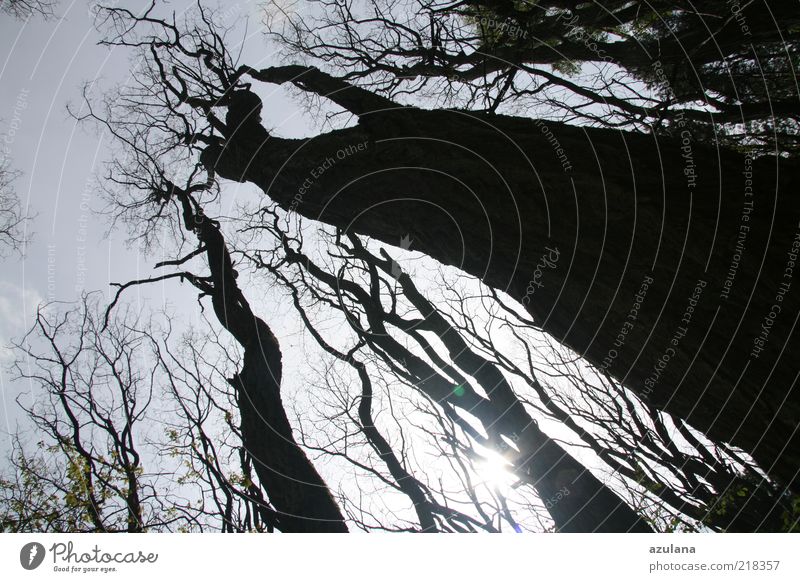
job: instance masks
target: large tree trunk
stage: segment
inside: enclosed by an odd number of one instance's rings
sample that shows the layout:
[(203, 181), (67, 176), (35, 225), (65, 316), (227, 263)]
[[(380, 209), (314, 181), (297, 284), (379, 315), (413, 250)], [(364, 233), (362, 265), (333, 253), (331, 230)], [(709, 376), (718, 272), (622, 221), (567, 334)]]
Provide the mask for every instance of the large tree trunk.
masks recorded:
[(423, 111), (407, 108), (363, 114), (358, 126), (305, 140), (277, 139), (247, 119), (223, 149), (211, 146), (203, 157), (222, 177), (254, 183), (285, 209), (395, 245), (410, 236), (411, 248), (470, 273), (522, 302), (538, 324), (555, 337), (645, 397), (654, 406), (682, 418), (716, 440), (729, 442), (749, 452), (771, 476), (786, 484), (795, 484), (800, 460), (800, 442), (796, 430), (800, 402), (795, 386), (798, 371), (792, 357), (800, 347), (795, 329), (800, 299), (800, 282), (794, 282), (795, 254), (799, 244), (798, 166), (773, 160), (747, 160), (744, 156), (692, 142), (688, 134), (671, 139), (500, 116), (486, 116), (457, 111)]

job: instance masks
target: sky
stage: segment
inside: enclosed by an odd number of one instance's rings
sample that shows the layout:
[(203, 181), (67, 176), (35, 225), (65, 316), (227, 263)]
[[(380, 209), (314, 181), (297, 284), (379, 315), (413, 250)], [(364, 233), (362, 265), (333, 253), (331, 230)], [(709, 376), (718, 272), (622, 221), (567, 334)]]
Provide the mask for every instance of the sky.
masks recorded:
[[(113, 290), (108, 283), (150, 276), (159, 257), (146, 255), (141, 249), (128, 245), (125, 227), (109, 232), (109, 219), (98, 212), (104, 208), (96, 187), (109, 155), (109, 139), (91, 125), (76, 122), (66, 108), (80, 109), (83, 86), (91, 82), (100, 91), (128, 81), (132, 65), (129, 51), (98, 46), (100, 35), (93, 25), (92, 2), (75, 0), (59, 2), (51, 19), (34, 16), (23, 22), (0, 13), (0, 147), (19, 177), (14, 184), (18, 196), (32, 218), (28, 229), (29, 241), (22, 257), (11, 255), (0, 261), (0, 448), (5, 448), (18, 418), (15, 397), (27, 388), (14, 380), (7, 366), (14, 358), (7, 345), (30, 329), (38, 306), (43, 303), (76, 301), (85, 292), (100, 291), (108, 296)], [(175, 310), (186, 323), (200, 322), (192, 290), (173, 282), (135, 288), (126, 293), (127, 301)], [(222, 24), (249, 31), (245, 55), (252, 64), (275, 59), (257, 35), (259, 19), (255, 2), (227, 2), (218, 14)], [(313, 131), (282, 89), (276, 87), (270, 101), (270, 126), (282, 135), (296, 137)], [(247, 193), (246, 187), (227, 188), (225, 204), (233, 207)], [(178, 15), (195, 3), (181, 0), (169, 4)], [(143, 2), (132, 1), (115, 3), (130, 8), (141, 7)]]

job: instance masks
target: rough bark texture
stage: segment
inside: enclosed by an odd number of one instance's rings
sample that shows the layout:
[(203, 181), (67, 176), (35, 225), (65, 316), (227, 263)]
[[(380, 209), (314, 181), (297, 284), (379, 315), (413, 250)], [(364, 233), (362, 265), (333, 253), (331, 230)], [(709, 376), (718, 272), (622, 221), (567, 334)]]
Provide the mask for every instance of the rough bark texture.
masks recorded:
[[(795, 327), (800, 305), (800, 281), (795, 281), (793, 245), (798, 239), (798, 166), (772, 160), (749, 161), (737, 153), (716, 150), (691, 140), (671, 139), (499, 116), (481, 116), (458, 111), (422, 111), (406, 108), (362, 114), (359, 125), (306, 140), (275, 139), (251, 119), (222, 147), (209, 147), (203, 159), (225, 178), (254, 183), (281, 206), (312, 218), (396, 245), (409, 235), (413, 249), (460, 268), (521, 301), (544, 330), (641, 394), (655, 407), (671, 412), (715, 438), (744, 448), (778, 481), (795, 485), (800, 459), (800, 440), (795, 430), (800, 412), (793, 355), (800, 348)], [(752, 171), (752, 196), (746, 196), (746, 171)]]

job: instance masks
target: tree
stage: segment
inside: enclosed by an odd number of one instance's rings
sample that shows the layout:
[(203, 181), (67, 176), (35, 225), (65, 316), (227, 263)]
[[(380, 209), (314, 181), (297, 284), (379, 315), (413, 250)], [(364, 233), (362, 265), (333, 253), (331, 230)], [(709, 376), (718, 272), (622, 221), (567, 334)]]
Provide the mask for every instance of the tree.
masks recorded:
[(30, 382), (30, 393), (17, 399), (30, 422), (15, 437), (9, 468), (0, 478), (0, 527), (1, 531), (30, 532), (271, 531), (277, 526), (291, 529), (270, 504), (253, 470), (254, 461), (244, 445), (238, 396), (226, 379), (239, 360), (235, 349), (216, 335), (212, 326), (201, 335), (188, 330), (179, 343), (172, 338), (172, 317), (146, 319), (130, 305), (118, 305), (110, 314), (92, 294), (70, 309), (54, 304), (40, 308), (34, 326), (18, 345), (15, 366), (19, 379)]
[(9, 15), (20, 20), (28, 18), (35, 15), (47, 18), (53, 15), (53, 10), (56, 4), (55, 0), (4, 0), (0, 5), (0, 10)]
[[(197, 249), (182, 258), (162, 263), (158, 266), (180, 265), (199, 255), (205, 256), (209, 275), (200, 276), (184, 271), (147, 280), (130, 282), (120, 286), (120, 292), (131, 285), (178, 277), (191, 283), (203, 294), (210, 297), (217, 320), (236, 340), (243, 350), (242, 369), (229, 381), (236, 389), (238, 409), (241, 416), (241, 431), (243, 444), (276, 511), (275, 520), (283, 532), (325, 531), (338, 532), (347, 531), (343, 518), (321, 477), (295, 441), (282, 401), (280, 391), (282, 371), (280, 345), (268, 325), (253, 313), (236, 280), (237, 276), (218, 223), (205, 215), (194, 194), (210, 188), (210, 183), (191, 183), (184, 190), (173, 183), (162, 173), (156, 177), (143, 175), (140, 184), (151, 189), (151, 196), (158, 200), (175, 200), (179, 206), (185, 232), (197, 235), (198, 243)], [(147, 157), (147, 152), (139, 151), (140, 155)]]
[[(212, 325), (200, 335), (191, 332), (175, 349), (168, 326), (163, 332), (113, 303), (105, 316), (97, 315), (96, 302), (87, 302), (61, 316), (52, 307), (40, 311), (34, 329), (17, 348), (23, 351), (16, 367), (44, 392), (35, 406), (27, 409), (43, 437), (32, 455), (19, 444), (13, 477), (3, 481), (3, 529), (13, 531), (180, 531), (218, 527), (224, 531), (260, 531), (293, 527), (291, 522), (274, 510), (252, 473), (252, 464), (269, 466), (273, 456), (252, 458), (253, 451), (243, 445), (242, 404), (236, 382), (226, 380), (241, 363), (241, 353), (222, 342)], [(456, 410), (467, 410), (478, 393), (454, 365), (469, 372), (492, 402), (509, 397), (510, 386), (503, 380), (494, 385), (503, 364), (509, 369), (513, 360), (496, 352), (499, 364), (478, 355), (486, 345), (475, 329), (464, 330), (444, 312), (436, 313), (395, 261), (372, 254), (354, 238), (336, 237), (337, 257), (349, 250), (347, 277), (320, 273), (320, 267), (296, 251), (284, 263), (298, 276), (287, 279), (276, 265), (263, 263), (267, 250), (251, 259), (283, 282), (314, 339), (339, 362), (356, 371), (361, 392), (351, 401), (346, 378), (343, 385), (327, 372), (321, 398), (330, 393), (345, 409), (325, 418), (326, 426), (355, 424), (348, 438), (335, 437), (326, 447), (314, 446), (302, 424), (309, 422), (309, 410), (302, 411), (301, 438), (304, 446), (331, 456), (343, 456), (368, 475), (384, 480), (381, 464), (394, 480), (393, 486), (410, 498), (419, 521), (412, 531), (499, 531), (499, 517), (519, 532), (530, 526), (516, 500), (493, 484), (496, 505), (482, 498), (481, 460), (491, 449), (505, 451), (510, 473), (523, 484), (545, 493), (553, 476), (566, 484), (543, 502), (556, 521), (572, 516), (559, 530), (586, 530), (586, 505), (598, 506), (581, 488), (598, 481), (563, 450), (556, 462), (524, 451), (528, 438), (548, 438), (537, 428), (528, 426), (509, 445), (498, 446), (476, 433)], [(435, 425), (410, 423), (415, 432), (444, 445), (440, 454), (458, 468), (474, 512), (464, 512), (452, 506), (462, 502), (453, 491), (438, 490), (426, 478), (428, 468), (410, 469), (420, 452), (412, 433), (402, 439), (407, 443), (398, 454), (373, 415), (375, 383), (398, 399), (397, 385), (404, 383), (423, 396), (444, 379), (443, 374), (460, 381), (447, 402), (426, 398), (418, 411), (435, 419)], [(669, 468), (658, 446), (680, 453), (665, 427), (655, 424), (660, 444), (648, 439), (649, 431), (627, 433), (628, 420), (612, 416), (608, 433), (620, 447), (603, 449), (603, 442), (580, 435), (602, 455), (628, 459), (632, 446), (623, 442), (628, 434), (649, 444), (632, 480), (619, 461), (608, 465), (629, 479), (635, 508), (643, 501), (641, 485), (669, 504), (678, 488), (651, 463)], [(398, 343), (394, 350), (364, 349), (367, 343), (389, 346), (384, 328), (365, 330), (355, 323), (363, 319), (352, 299), (375, 291), (375, 283), (353, 281), (363, 263), (402, 283), (386, 296), (367, 300), (364, 307), (374, 314), (388, 300), (394, 308), (380, 317), (422, 346), (427, 364)], [(309, 297), (318, 305), (332, 303), (347, 311), (347, 320), (362, 339), (345, 355), (327, 342), (303, 305)], [(702, 473), (702, 478), (719, 486), (712, 474), (721, 471), (708, 446), (691, 437), (703, 459), (680, 455), (671, 470), (677, 475)], [(362, 501), (340, 499), (350, 520), (367, 529), (396, 529), (395, 522), (376, 524)], [(753, 491), (744, 489), (741, 478), (737, 490), (717, 504), (707, 506), (725, 519), (741, 520), (741, 510), (734, 505), (745, 492), (747, 504), (753, 502)], [(629, 394), (610, 398), (577, 375), (573, 380), (588, 397), (630, 405)], [(541, 404), (572, 429), (574, 408), (566, 416), (554, 397), (541, 397)], [(363, 435), (381, 462), (370, 466), (357, 452), (359, 435)], [(621, 501), (617, 498), (618, 509), (599, 507), (600, 528), (613, 526)], [(404, 311), (407, 289), (425, 314), (423, 321)], [(666, 523), (673, 529), (693, 506), (683, 503)], [(444, 353), (422, 338), (432, 331), (434, 337), (445, 337)], [(153, 467), (153, 460), (167, 456), (178, 465)], [(301, 242), (276, 230), (281, 245)], [(141, 438), (162, 428), (166, 439)], [(409, 359), (397, 360), (390, 355), (398, 349)], [(554, 475), (537, 475), (541, 467), (550, 467)], [(592, 422), (607, 422), (595, 413), (588, 414)], [(602, 489), (593, 495), (601, 500), (610, 494)], [(311, 284), (307, 277), (319, 277), (321, 285)], [(382, 279), (376, 287), (385, 289), (390, 280)], [(532, 404), (515, 396), (517, 406)], [(374, 358), (387, 364), (382, 373)], [(261, 419), (260, 430), (271, 430)], [(152, 388), (166, 386), (162, 395)], [(472, 368), (477, 359), (482, 372)], [(114, 485), (120, 479), (130, 487)]]
[[(705, 148), (690, 140), (586, 127), (466, 110), (419, 110), (310, 66), (290, 65), (256, 69), (234, 63), (211, 14), (201, 6), (194, 21), (181, 24), (158, 18), (152, 6), (140, 16), (116, 7), (102, 12), (113, 31), (106, 42), (131, 48), (143, 58), (132, 83), (101, 104), (89, 100), (76, 117), (103, 125), (120, 149), (110, 163), (106, 194), (115, 213), (148, 245), (170, 255), (155, 267), (169, 272), (119, 285), (117, 295), (100, 320), (85, 308), (54, 320), (41, 310), (34, 335), (43, 340), (44, 351), (20, 343), (35, 372), (18, 365), (20, 376), (34, 381), (46, 397), (26, 413), (49, 436), (42, 455), (18, 439), (13, 474), (2, 482), (5, 530), (133, 531), (218, 528), (224, 531), (346, 531), (349, 526), (397, 531), (514, 531), (795, 530), (798, 518), (791, 454), (776, 449), (791, 427), (787, 412), (768, 409), (779, 389), (756, 384), (769, 365), (734, 360), (747, 341), (717, 348), (704, 343), (737, 326), (703, 304), (714, 276), (724, 274), (726, 252), (692, 220), (717, 218), (718, 231), (745, 222), (748, 244), (792, 233), (798, 222), (794, 203), (776, 193), (774, 217), (745, 199), (741, 207), (711, 203), (709, 185), (696, 174), (714, 160), (725, 172), (715, 185), (724, 187), (738, 164), (783, 189), (794, 181), (795, 162)], [(131, 286), (164, 281), (188, 282), (212, 305), (208, 340), (191, 333), (178, 349), (147, 327), (114, 318), (122, 293)], [(306, 404), (284, 394), (281, 345), (247, 293), (246, 284), (262, 276), (281, 289), (321, 354)], [(358, 122), (306, 141), (282, 139), (263, 128), (258, 83), (290, 83), (351, 113)], [(443, 266), (437, 287), (452, 299), (430, 299), (431, 287), (396, 261), (380, 243), (399, 244), (472, 274), (463, 294)], [(255, 182), (271, 199), (226, 217), (219, 211), (220, 179)], [(164, 440), (144, 441), (182, 467), (169, 486), (143, 459), (142, 425), (163, 428)], [(737, 422), (749, 417), (748, 392), (757, 386), (765, 401), (755, 420), (776, 430), (750, 448)], [(745, 367), (728, 402), (733, 416), (720, 424), (714, 398), (731, 391), (724, 378)], [(700, 387), (710, 373), (719, 380), (702, 399), (680, 392), (687, 378)], [(589, 367), (567, 348), (542, 347), (541, 330), (589, 355)], [(328, 462), (348, 466), (356, 475), (357, 488), (322, 469)], [(735, 270), (735, 285), (761, 280), (743, 261)], [(767, 254), (768, 272), (781, 274), (786, 248)], [(771, 322), (769, 341), (792, 336), (787, 323)], [(164, 386), (170, 410), (153, 408), (154, 385)], [(641, 222), (659, 219), (666, 230), (653, 242)], [(774, 281), (767, 281), (750, 296), (750, 304), (767, 300)], [(628, 354), (643, 336), (667, 343)], [(788, 285), (776, 300), (787, 310), (796, 302)], [(499, 325), (509, 331), (517, 353), (490, 328)], [(632, 360), (658, 355), (654, 381), (646, 365)], [(619, 142), (636, 151), (626, 163), (613, 149)], [(720, 298), (738, 299), (739, 288), (723, 284)], [(686, 243), (707, 245), (710, 254), (685, 253)], [(486, 308), (489, 316), (470, 316), (472, 298)], [(544, 354), (556, 360), (544, 370), (533, 361)], [(200, 497), (195, 504), (182, 499), (185, 486)], [(498, 42), (496, 31), (482, 31), (481, 42)], [(783, 348), (759, 343), (764, 358)], [(776, 177), (763, 174), (772, 162), (782, 171)], [(540, 192), (530, 195), (531, 175), (536, 175)], [(21, 503), (24, 494), (37, 499), (32, 509)], [(694, 327), (711, 321), (702, 339)], [(647, 189), (662, 186), (664, 201)]]
[(308, 4), (308, 9), (282, 10), (277, 2), (271, 12), (281, 17), (265, 20), (270, 32), (287, 53), (306, 55), (353, 81), (389, 96), (428, 94), (441, 103), (492, 112), (501, 107), (517, 111), (532, 106), (556, 119), (668, 133), (690, 127), (695, 139), (741, 147), (753, 151), (795, 155), (797, 147), (797, 92), (793, 74), (798, 62), (797, 14), (791, 5), (762, 2), (735, 3), (654, 1), (620, 1), (593, 3), (535, 1), (503, 2), (490, 1), (456, 2), (419, 0), (408, 5), (379, 0), (351, 3), (322, 0)]
[(10, 170), (8, 160), (4, 158), (0, 163), (0, 256), (10, 250), (18, 251), (25, 241), (24, 230), (26, 219), (21, 209), (20, 203), (12, 187), (13, 181), (17, 174)]
[[(477, 438), (480, 445), (506, 457), (510, 470), (524, 483), (534, 488), (541, 499), (553, 499), (563, 490), (571, 491), (569, 496), (549, 510), (559, 531), (649, 531), (648, 527), (610, 490), (557, 443), (540, 429), (500, 370), (470, 347), (420, 292), (409, 277), (388, 256), (381, 258), (369, 252), (356, 236), (336, 235), (336, 256), (344, 259), (344, 265), (323, 269), (300, 250), (289, 243), (289, 238), (279, 229), (277, 215), (270, 229), (282, 246), (277, 263), (300, 267), (304, 273), (287, 276), (261, 258), (257, 261), (292, 290), (295, 307), (301, 310), (298, 287), (310, 286), (315, 299), (341, 311), (359, 339), (351, 349), (337, 350), (324, 340), (318, 332), (312, 333), (325, 351), (355, 367), (365, 395), (371, 392), (369, 375), (363, 363), (352, 359), (362, 346), (368, 346), (397, 377), (398, 381), (409, 383), (442, 408), (441, 415), (457, 416), (463, 424), (463, 412), (477, 418), (488, 438)], [(394, 338), (388, 330), (390, 326), (407, 333), (424, 353), (425, 359)], [(442, 355), (423, 337), (428, 333), (446, 347)], [(399, 315), (401, 298), (406, 300), (413, 311), (404, 318)], [(350, 272), (368, 274), (368, 280), (360, 285)], [(362, 427), (370, 427), (369, 416), (361, 419)], [(378, 436), (367, 435), (378, 449)], [(392, 289), (391, 279), (396, 279), (399, 289)], [(382, 305), (387, 302), (392, 306), (388, 313)], [(306, 315), (303, 320), (313, 329)]]
[[(5, 254), (8, 250), (19, 251), (26, 241), (25, 232), (25, 227), (29, 217), (23, 212), (17, 196), (13, 189), (13, 182), (19, 173), (12, 169), (6, 150), (0, 158), (0, 255)], [(55, 0), (1, 0), (0, 5), (1, 12), (19, 20), (26, 19), (35, 15), (45, 18), (52, 17)]]
[(283, 522), (268, 501), (265, 493), (253, 471), (253, 459), (243, 444), (242, 425), (236, 390), (229, 380), (242, 358), (235, 347), (221, 338), (216, 327), (209, 322), (208, 328), (187, 333), (178, 347), (162, 341), (161, 366), (175, 408), (165, 421), (167, 441), (159, 446), (185, 463), (186, 469), (174, 485), (181, 488), (192, 482), (198, 484), (201, 503), (195, 510), (202, 509), (206, 517), (195, 522), (201, 531), (206, 523), (224, 532), (271, 532)]
[[(236, 280), (237, 275), (218, 222), (206, 216), (195, 195), (211, 188), (210, 182), (191, 182), (183, 189), (168, 180), (161, 171), (158, 180), (150, 182), (152, 174), (140, 175), (138, 184), (151, 189), (154, 200), (175, 201), (182, 212), (184, 230), (196, 233), (200, 244), (195, 250), (176, 260), (162, 262), (159, 266), (181, 265), (203, 253), (211, 276), (199, 276), (186, 271), (120, 285), (120, 292), (131, 285), (178, 277), (188, 281), (211, 299), (218, 322), (233, 335), (244, 350), (242, 369), (230, 382), (236, 386), (244, 446), (254, 462), (255, 470), (278, 514), (278, 527), (283, 531), (345, 531), (343, 520), (322, 479), (296, 444), (280, 395), (281, 364), (279, 344), (265, 322), (253, 314)], [(595, 477), (537, 428), (498, 370), (488, 366), (475, 354), (467, 354), (454, 336), (450, 357), (479, 380), (489, 397), (481, 398), (460, 374), (459, 390), (453, 391), (452, 384), (387, 335), (381, 319), (380, 299), (374, 293), (382, 284), (373, 280), (370, 295), (354, 284), (325, 271), (287, 245), (284, 235), (277, 231), (285, 263), (303, 263), (306, 270), (333, 289), (343, 286), (358, 296), (372, 326), (379, 328), (365, 341), (381, 351), (410, 362), (418, 385), (428, 398), (443, 401), (476, 415), (491, 438), (484, 445), (506, 451), (502, 436), (513, 437), (520, 452), (515, 469), (545, 499), (554, 499), (560, 490), (572, 490), (571, 498), (550, 509), (557, 528), (564, 531), (649, 531), (648, 527)], [(361, 429), (399, 480), (405, 476), (389, 445), (370, 421), (369, 408), (361, 409)], [(362, 364), (355, 364), (363, 387), (362, 402), (370, 402), (370, 380)], [(433, 316), (432, 307), (417, 292), (417, 308)], [(422, 529), (435, 528), (431, 513), (420, 515)], [(375, 260), (354, 237), (360, 257), (371, 259), (374, 272)], [(417, 506), (422, 490), (409, 491), (410, 483), (402, 484)], [(328, 352), (351, 361), (325, 343), (317, 333), (316, 337)], [(149, 159), (147, 150), (135, 150), (142, 159)], [(382, 262), (382, 269), (390, 273), (390, 263)], [(440, 319), (434, 331), (442, 333)]]
[(567, 427), (618, 476), (624, 476), (626, 485), (632, 483), (643, 486), (651, 497), (642, 499), (640, 492), (634, 493), (631, 505), (638, 507), (651, 503), (658, 509), (653, 518), (667, 518), (667, 523), (658, 528), (672, 530), (678, 527), (692, 531), (706, 527), (718, 531), (794, 531), (797, 527), (796, 497), (786, 488), (771, 482), (749, 458), (723, 443), (713, 443), (684, 422), (654, 410), (634, 394), (612, 379), (587, 366), (551, 341), (538, 348), (534, 354), (523, 323), (495, 311), (495, 316), (524, 351), (526, 362), (521, 365), (505, 354), (511, 350), (503, 339), (499, 342), (479, 330), (472, 322), (474, 316), (463, 307), (467, 302), (462, 295), (456, 293), (452, 302), (457, 309), (458, 329), (473, 336), (492, 356), (503, 370), (524, 381), (534, 392), (548, 416)]
[[(700, 144), (688, 129), (671, 138), (470, 111), (414, 109), (309, 66), (289, 65), (259, 69), (235, 64), (205, 11), (195, 24), (181, 25), (155, 17), (153, 8), (139, 17), (117, 8), (105, 14), (117, 31), (107, 42), (140, 49), (148, 64), (142, 78), (156, 86), (140, 86), (130, 95), (148, 114), (147, 139), (161, 144), (164, 158), (197, 159), (215, 176), (254, 184), (283, 209), (394, 245), (409, 236), (417, 249), (446, 265), (454, 265), (525, 304), (532, 320), (557, 339), (645, 397), (652, 406), (686, 420), (718, 442), (729, 442), (745, 450), (777, 481), (796, 486), (795, 373), (787, 357), (797, 342), (791, 313), (797, 310), (798, 294), (790, 289), (800, 208), (790, 193), (797, 181), (797, 164)], [(359, 123), (306, 140), (282, 139), (260, 125), (261, 99), (251, 90), (254, 84), (287, 84), (331, 102), (357, 118)], [(552, 253), (560, 258), (556, 266), (544, 268), (541, 261)], [(120, 111), (117, 123), (135, 122)]]
[(33, 423), (38, 439), (32, 450), (23, 446), (18, 437), (13, 458), (14, 482), (3, 480), (3, 531), (117, 531), (140, 532), (186, 518), (180, 515), (169, 516), (163, 510), (163, 492), (157, 492), (158, 472), (145, 472), (140, 449), (140, 431), (146, 422), (148, 405), (153, 396), (154, 377), (146, 375), (146, 351), (153, 347), (151, 335), (138, 328), (130, 312), (104, 331), (88, 300), (81, 309), (61, 314), (47, 309), (39, 309), (33, 329), (16, 347), (24, 357), (16, 362), (15, 369), (20, 379), (29, 381), (36, 389), (32, 405), (21, 405)]
[[(276, 216), (267, 228), (264, 214), (251, 219), (247, 232), (267, 230), (283, 247), (283, 252), (246, 250), (271, 246), (257, 238), (247, 237), (240, 251), (290, 289), (292, 300), (312, 334), (326, 352), (356, 368), (362, 382), (367, 370), (353, 358), (368, 346), (375, 355), (388, 385), (409, 384), (443, 407), (439, 415), (459, 417), (461, 410), (480, 419), (487, 435), (497, 430), (502, 437), (487, 440), (471, 435), (481, 446), (504, 454), (515, 476), (538, 489), (541, 499), (553, 498), (558, 490), (570, 490), (570, 497), (551, 512), (559, 529), (596, 530), (604, 527), (626, 529), (615, 524), (614, 497), (607, 496), (609, 477), (592, 483), (591, 474), (566, 451), (547, 457), (547, 448), (561, 449), (530, 415), (546, 414), (585, 443), (614, 477), (623, 479), (631, 491), (639, 486), (629, 503), (646, 516), (653, 505), (662, 505), (656, 513), (661, 519), (666, 505), (672, 527), (689, 517), (686, 527), (734, 531), (780, 531), (794, 528), (797, 519), (788, 490), (769, 482), (745, 456), (722, 444), (711, 443), (692, 428), (655, 411), (616, 382), (576, 361), (576, 357), (547, 343), (542, 347), (528, 320), (489, 291), (476, 294), (474, 283), (460, 292), (447, 276), (437, 286), (448, 291), (447, 311), (428, 300), (402, 268), (381, 249), (382, 257), (372, 253), (357, 238), (339, 233), (329, 238), (335, 247), (326, 254), (336, 262), (322, 268), (302, 250), (303, 236), (283, 233)], [(351, 349), (334, 349), (329, 342), (341, 344), (339, 329), (325, 341), (306, 311), (322, 304), (342, 312), (357, 341)], [(592, 508), (603, 522), (591, 524), (591, 517), (575, 511), (575, 507)], [(550, 354), (542, 364), (533, 363), (543, 354)], [(516, 343), (525, 357), (514, 356)], [(551, 384), (539, 379), (546, 375), (555, 379)], [(283, 267), (293, 266), (293, 275), (284, 272)], [(550, 478), (557, 482), (548, 492)], [(349, 400), (340, 398), (345, 410)], [(653, 497), (643, 496), (641, 486)], [(511, 331), (499, 335), (497, 328)]]

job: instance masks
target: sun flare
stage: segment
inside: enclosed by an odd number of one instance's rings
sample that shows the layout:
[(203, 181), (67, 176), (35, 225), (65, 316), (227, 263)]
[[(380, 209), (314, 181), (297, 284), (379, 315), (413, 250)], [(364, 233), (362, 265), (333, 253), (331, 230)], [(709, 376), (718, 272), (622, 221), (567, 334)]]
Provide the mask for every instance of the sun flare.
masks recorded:
[(500, 455), (491, 451), (487, 451), (482, 455), (481, 459), (475, 463), (476, 472), (482, 482), (493, 488), (505, 488), (510, 485), (514, 477), (510, 470), (512, 466), (510, 462)]

